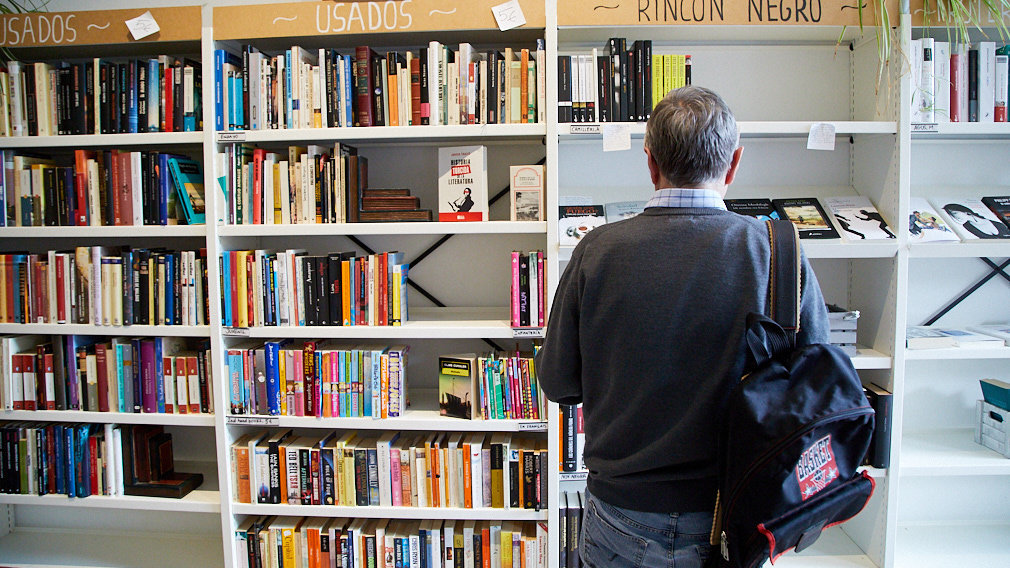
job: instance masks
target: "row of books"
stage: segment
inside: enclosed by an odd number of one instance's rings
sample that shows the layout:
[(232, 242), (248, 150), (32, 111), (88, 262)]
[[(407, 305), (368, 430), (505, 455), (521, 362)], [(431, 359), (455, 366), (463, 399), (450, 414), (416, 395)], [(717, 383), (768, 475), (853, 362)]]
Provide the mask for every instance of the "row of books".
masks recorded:
[(299, 347), (289, 339), (277, 339), (265, 342), (252, 342), (226, 349), (226, 362), (229, 380), (231, 413), (292, 416), (394, 418), (402, 415), (407, 404), (406, 387), (407, 346), (351, 346), (329, 341), (306, 341)]
[(559, 405), (561, 433), (561, 446), (562, 458), (560, 462), (560, 471), (567, 473), (587, 470), (583, 459), (583, 451), (585, 444), (585, 432), (582, 405)]
[(174, 472), (172, 436), (160, 426), (104, 424), (42, 423), (18, 422), (0, 425), (0, 487), (4, 494), (39, 495), (61, 494), (71, 498), (83, 498), (95, 495), (115, 496), (134, 495), (179, 498), (202, 483), (202, 474)]
[(300, 566), (306, 568), (325, 568), (335, 566), (349, 568), (546, 568), (548, 556), (547, 523), (527, 523), (511, 521), (409, 520), (327, 518), (283, 516), (252, 516), (245, 519), (235, 530), (235, 544), (237, 564), (240, 568), (254, 568), (260, 566)]
[(183, 251), (121, 247), (85, 246), (70, 250), (55, 250), (42, 254), (0, 254), (0, 323), (47, 323), (115, 326), (144, 325), (207, 325), (209, 320), (206, 249)]
[(2, 376), (0, 387), (0, 408), (7, 410), (75, 410), (99, 412), (183, 414), (213, 413), (212, 378), (208, 341), (169, 337), (137, 338), (121, 337), (10, 335), (0, 337), (0, 361)]
[(941, 197), (929, 199), (913, 196), (910, 201), (909, 227), (910, 241), (915, 242), (974, 241), (982, 239), (1010, 239), (1010, 196), (988, 196), (980, 198)]
[(546, 441), (515, 437), (508, 433), (486, 433), (333, 432), (323, 435), (297, 436), (290, 430), (247, 433), (231, 445), (235, 493), (231, 496), (239, 503), (392, 507), (479, 508), (543, 509), (547, 503), (547, 454)]
[(3, 168), (1, 196), (5, 226), (74, 226), (161, 225), (176, 224), (180, 221), (190, 224), (203, 224), (205, 211), (202, 170), (199, 163), (185, 156), (156, 152), (97, 151), (75, 150), (73, 165), (61, 165), (56, 160), (2, 150)]
[(534, 353), (522, 352), (517, 349), (510, 352), (492, 352), (480, 355), (473, 353), (442, 355), (438, 359), (439, 407), (440, 415), (468, 419), (480, 418), (485, 420), (504, 419), (521, 420), (525, 419), (540, 420), (546, 416), (546, 399), (539, 387), (533, 359)]
[(226, 50), (215, 50), (216, 121), (218, 130), (247, 130), (338, 127), (349, 126), (398, 126), (436, 124), (491, 124), (543, 122), (545, 103), (545, 50), (540, 39), (536, 49), (520, 48), (480, 52), (464, 41), (455, 50), (434, 40), (416, 51), (377, 53), (366, 45), (355, 48), (353, 55), (323, 48), (314, 51), (295, 46), (271, 56), (248, 44), (243, 48), (241, 57)]
[(980, 41), (973, 45), (924, 38), (911, 41), (912, 92), (911, 105), (913, 123), (978, 122), (1007, 122), (1007, 111), (1010, 46), (997, 47), (994, 41)]
[(0, 136), (39, 136), (194, 131), (202, 129), (202, 106), (201, 65), (196, 61), (161, 55), (156, 58), (141, 60), (113, 61), (96, 58), (90, 61), (30, 62), (8, 61), (5, 68), (0, 70)]
[(596, 122), (647, 121), (653, 108), (670, 90), (691, 84), (692, 60), (690, 55), (666, 54), (652, 54), (652, 40), (636, 40), (629, 47), (625, 38), (610, 38), (602, 49), (593, 47), (590, 54), (558, 55), (559, 123)]
[(513, 251), (511, 257), (511, 326), (516, 327), (541, 327), (545, 325), (545, 304), (546, 288), (545, 255), (543, 251), (533, 251), (527, 252)]
[(309, 256), (302, 248), (275, 252), (259, 250), (225, 251), (221, 256), (222, 324), (229, 327), (359, 325), (398, 326), (408, 320), (407, 293), (408, 263), (404, 262), (404, 253), (395, 251), (358, 256), (355, 252), (333, 252), (326, 255)]

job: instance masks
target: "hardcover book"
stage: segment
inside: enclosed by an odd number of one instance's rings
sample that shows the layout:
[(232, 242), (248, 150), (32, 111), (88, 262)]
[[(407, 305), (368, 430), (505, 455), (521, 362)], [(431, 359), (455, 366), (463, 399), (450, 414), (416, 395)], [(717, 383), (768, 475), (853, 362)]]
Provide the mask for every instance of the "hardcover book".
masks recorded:
[(564, 246), (576, 246), (583, 236), (594, 228), (606, 223), (604, 205), (561, 205), (559, 209), (559, 245)]
[(438, 182), (439, 204), (439, 221), (488, 221), (488, 209), (487, 150), (486, 146), (439, 147), (439, 175)]
[(544, 221), (544, 165), (512, 165), (510, 169), (510, 183), (511, 207), (510, 220), (515, 221)]
[(896, 239), (894, 233), (889, 229), (885, 220), (869, 199), (864, 196), (840, 196), (825, 198), (824, 203), (828, 210), (833, 216), (843, 238), (847, 240), (865, 240)]
[(1010, 196), (988, 196), (981, 199), (982, 203), (987, 206), (992, 213), (1005, 224), (1010, 226)]
[(606, 223), (618, 221), (636, 216), (643, 211), (647, 201), (622, 201), (620, 202), (611, 202), (604, 205)]
[(772, 201), (781, 216), (791, 221), (798, 228), (800, 239), (820, 239), (839, 238), (838, 234), (827, 220), (827, 216), (816, 198), (793, 198), (791, 199), (776, 199)]
[(1010, 228), (999, 219), (980, 199), (974, 198), (959, 199), (947, 198), (939, 198), (931, 200), (936, 209), (958, 236), (964, 241), (984, 239), (1003, 239), (1010, 238)]
[(439, 408), (440, 415), (468, 419), (480, 418), (480, 405), (473, 405), (474, 397), (477, 392), (476, 385), (476, 355), (472, 353), (440, 356), (438, 360)]
[(909, 224), (909, 236), (910, 242), (929, 242), (958, 241), (959, 239), (950, 227), (940, 217), (924, 197), (912, 197), (910, 201)]
[(727, 210), (739, 214), (753, 217), (759, 220), (764, 221), (781, 218), (773, 203), (770, 199), (762, 198), (754, 198), (750, 199), (728, 199), (724, 200)]

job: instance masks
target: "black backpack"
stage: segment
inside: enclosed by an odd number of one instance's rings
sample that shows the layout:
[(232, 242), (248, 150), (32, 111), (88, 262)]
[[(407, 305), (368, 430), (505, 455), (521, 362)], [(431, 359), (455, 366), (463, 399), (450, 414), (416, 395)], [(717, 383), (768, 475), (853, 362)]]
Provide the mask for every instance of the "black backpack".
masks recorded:
[(772, 266), (769, 291), (769, 316), (753, 313), (748, 316), (746, 337), (749, 359), (745, 374), (728, 399), (720, 436), (719, 491), (711, 540), (713, 545), (710, 566), (753, 568), (793, 548), (800, 551), (812, 544), (824, 529), (845, 521), (859, 513), (871, 497), (875, 485), (870, 475), (856, 473), (867, 451), (874, 426), (874, 415), (849, 357), (836, 347), (824, 343), (795, 348), (795, 336), (799, 326), (800, 258), (796, 230), (790, 221), (768, 221), (772, 248)]

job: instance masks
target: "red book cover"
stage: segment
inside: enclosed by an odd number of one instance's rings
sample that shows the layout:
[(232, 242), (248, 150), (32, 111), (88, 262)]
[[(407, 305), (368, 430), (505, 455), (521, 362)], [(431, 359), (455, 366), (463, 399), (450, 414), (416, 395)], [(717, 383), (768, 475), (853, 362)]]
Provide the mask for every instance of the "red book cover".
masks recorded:
[(310, 476), (312, 488), (311, 495), (311, 505), (320, 505), (321, 495), (320, 460), (320, 453), (317, 447), (310, 449)]
[[(174, 356), (175, 370), (174, 376), (175, 378), (176, 391), (174, 397), (175, 401), (176, 413), (185, 414), (189, 414), (188, 391), (188, 376), (187, 357), (183, 356)], [(185, 385), (183, 389), (180, 390), (180, 385)]]
[(410, 73), (411, 111), (411, 125), (421, 125), (421, 91), (420, 68), (420, 60), (416, 58), (411, 59), (409, 73)]
[[(202, 392), (198, 390), (199, 382), (198, 362), (196, 356), (185, 356), (186, 364), (186, 368), (190, 393), (197, 392)], [(199, 399), (191, 395), (189, 398), (189, 413), (200, 413), (201, 411)], [(193, 381), (197, 381), (197, 387), (194, 387)]]
[(88, 437), (88, 447), (89, 471), (90, 477), (89, 481), (90, 485), (90, 495), (98, 495), (102, 493), (99, 488), (98, 446), (96, 434)]
[(22, 357), (23, 382), (24, 387), (23, 396), (23, 405), (24, 410), (36, 410), (36, 406), (35, 393), (28, 390), (30, 385), (34, 391), (34, 386), (37, 385), (35, 374), (35, 357), (31, 354), (24, 354)]
[[(162, 375), (164, 377), (174, 377), (173, 370), (173, 358), (170, 356), (163, 356), (162, 359), (163, 370)], [(165, 392), (165, 414), (172, 414), (176, 413), (175, 405), (170, 400), (167, 390), (169, 386), (164, 384)], [(175, 391), (173, 389), (171, 400), (174, 400)], [(174, 389), (174, 380), (172, 388)]]
[(49, 425), (45, 427), (46, 433), (46, 453), (47, 477), (48, 481), (47, 488), (47, 492), (51, 494), (56, 493), (56, 481), (57, 477), (56, 470), (57, 465), (55, 456), (56, 446), (55, 425)]
[(384, 252), (376, 256), (378, 263), (375, 273), (376, 275), (376, 280), (375, 284), (378, 303), (376, 315), (376, 321), (377, 325), (385, 326), (388, 325), (388, 301), (387, 276), (388, 253)]
[(315, 361), (316, 341), (305, 341), (303, 349), (304, 396), (305, 401), (304, 406), (306, 416), (315, 416), (319, 414), (317, 409)]
[[(76, 216), (74, 220), (74, 225), (79, 226), (86, 226), (89, 224), (88, 215), (88, 204), (89, 198), (87, 172), (87, 160), (96, 158), (96, 152), (77, 149), (74, 153), (75, 155), (74, 175), (75, 173), (75, 192), (77, 204), (76, 209)], [(101, 215), (101, 212), (92, 212), (91, 215)]]
[(64, 264), (60, 259), (60, 255), (56, 255), (56, 284), (57, 314), (57, 323), (63, 324), (67, 322), (67, 300), (65, 292), (65, 280), (66, 276), (64, 268)]
[(107, 352), (108, 344), (96, 344), (96, 362), (98, 394), (98, 407), (100, 412), (110, 412), (109, 397), (108, 372), (108, 362), (109, 358)]
[(253, 216), (253, 224), (263, 224), (263, 162), (265, 157), (266, 149), (258, 148), (253, 151), (253, 173), (252, 194)]
[(117, 157), (119, 170), (119, 184), (115, 186), (119, 194), (118, 202), (120, 209), (121, 225), (133, 225), (133, 209), (132, 178), (132, 161), (130, 152), (120, 152)]
[[(475, 96), (476, 76), (476, 68), (478, 64), (473, 62), (468, 63), (467, 76), (468, 83), (467, 88), (467, 97)], [(467, 107), (467, 124), (476, 124), (476, 117), (475, 113), (476, 107), (474, 103), (468, 100)]]
[(165, 113), (165, 118), (162, 131), (167, 132), (174, 132), (174, 100), (173, 95), (175, 82), (174, 81), (174, 74), (177, 70), (169, 65), (164, 68), (164, 89), (163, 96)]
[(120, 189), (122, 175), (121, 168), (121, 163), (118, 150), (111, 150), (111, 184), (108, 184), (108, 198), (112, 200), (113, 204), (113, 224), (118, 226), (124, 224), (123, 219), (121, 194)]
[(355, 126), (371, 126), (373, 122), (372, 101), (373, 77), (370, 63), (373, 52), (368, 46), (358, 46), (355, 50), (356, 84), (354, 91), (356, 99), (356, 105)]
[(23, 388), (24, 378), (23, 380), (24, 367), (23, 356), (18, 354), (12, 355), (12, 380), (21, 382), (15, 389), (20, 390), (22, 396), (12, 396), (12, 406), (13, 410), (22, 410), (25, 408), (23, 392)]

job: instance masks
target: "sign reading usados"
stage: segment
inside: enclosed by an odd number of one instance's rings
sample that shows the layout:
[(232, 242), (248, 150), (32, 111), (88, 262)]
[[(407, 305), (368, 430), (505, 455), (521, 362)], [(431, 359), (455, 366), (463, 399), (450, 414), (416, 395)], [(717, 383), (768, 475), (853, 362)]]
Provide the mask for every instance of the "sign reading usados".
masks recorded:
[(388, 31), (409, 29), (414, 21), (408, 7), (412, 0), (387, 0), (383, 2), (347, 2), (319, 3), (316, 7), (316, 30), (320, 33), (363, 32)]
[(76, 14), (29, 14), (11, 15), (3, 21), (3, 28), (0, 34), (0, 44), (9, 47), (15, 47), (22, 45), (56, 44), (73, 43), (77, 41)]

